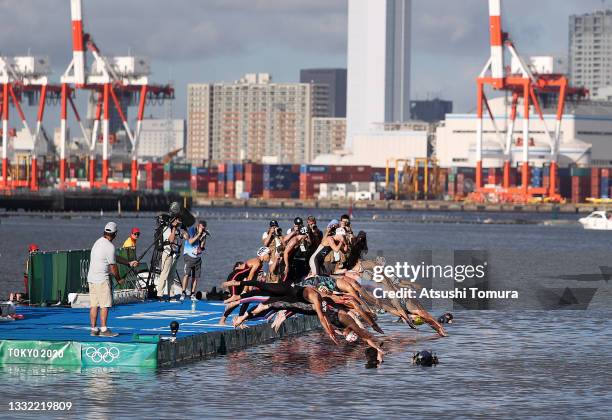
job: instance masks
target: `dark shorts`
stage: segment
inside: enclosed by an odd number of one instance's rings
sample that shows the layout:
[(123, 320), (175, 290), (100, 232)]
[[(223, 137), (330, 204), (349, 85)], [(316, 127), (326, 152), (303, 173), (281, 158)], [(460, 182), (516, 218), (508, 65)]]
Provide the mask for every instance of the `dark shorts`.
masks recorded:
[(201, 258), (194, 258), (188, 255), (184, 255), (184, 271), (185, 275), (194, 278), (199, 279), (201, 275), (201, 266), (202, 262)]

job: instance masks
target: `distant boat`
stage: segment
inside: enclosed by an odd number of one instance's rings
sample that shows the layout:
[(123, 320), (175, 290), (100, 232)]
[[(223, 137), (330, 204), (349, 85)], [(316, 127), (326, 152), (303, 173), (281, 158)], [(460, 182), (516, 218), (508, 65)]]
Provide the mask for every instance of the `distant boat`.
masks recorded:
[(605, 211), (595, 211), (587, 216), (579, 219), (579, 221), (585, 229), (596, 230), (612, 230), (612, 213)]

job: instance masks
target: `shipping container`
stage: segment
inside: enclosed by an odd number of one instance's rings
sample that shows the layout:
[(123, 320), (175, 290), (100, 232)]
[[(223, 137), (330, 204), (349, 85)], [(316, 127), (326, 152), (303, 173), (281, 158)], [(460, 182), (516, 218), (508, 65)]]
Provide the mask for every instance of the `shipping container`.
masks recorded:
[(581, 176), (572, 176), (571, 181), (571, 199), (572, 203), (580, 203), (585, 202), (586, 198), (590, 196), (590, 181), (589, 177)]
[(235, 182), (235, 197), (239, 200), (244, 192), (244, 181), (238, 180), (236, 181)]
[(232, 182), (235, 180), (234, 173), (234, 164), (230, 162), (225, 164), (225, 177), (227, 183)]
[(235, 181), (243, 181), (244, 179), (244, 165), (241, 163), (234, 165), (234, 177)]
[(219, 164), (217, 167), (217, 181), (220, 182), (224, 183), (226, 179), (226, 165), (224, 164)]
[(191, 169), (191, 175), (208, 175), (210, 171), (209, 168), (205, 167), (197, 167), (193, 166)]
[(603, 175), (600, 181), (600, 197), (603, 198), (610, 198), (609, 191), (610, 189), (609, 178), (607, 177), (604, 178)]
[(217, 186), (217, 182), (213, 181), (209, 181), (208, 186), (208, 194), (209, 198), (215, 198), (217, 197), (217, 193), (216, 188)]
[(302, 164), (300, 167), (300, 173), (308, 174), (313, 173), (327, 173), (329, 168), (328, 166), (320, 165), (312, 165)]
[(591, 168), (582, 168), (572, 167), (570, 171), (570, 176), (573, 177), (590, 177), (592, 172)]
[(163, 183), (163, 188), (165, 192), (189, 192), (191, 188), (191, 184), (190, 181), (174, 181), (164, 180)]
[(268, 190), (264, 190), (263, 193), (263, 198), (267, 199), (280, 198), (298, 198), (300, 193), (296, 190), (276, 190), (272, 191)]
[(590, 197), (598, 198), (600, 195), (601, 180), (600, 175), (600, 169), (598, 168), (591, 168), (591, 182)]

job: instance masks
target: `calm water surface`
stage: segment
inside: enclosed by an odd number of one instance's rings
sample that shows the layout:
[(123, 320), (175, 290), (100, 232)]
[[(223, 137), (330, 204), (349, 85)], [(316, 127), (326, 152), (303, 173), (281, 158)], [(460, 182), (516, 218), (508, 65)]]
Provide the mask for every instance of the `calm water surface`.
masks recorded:
[[(265, 417), (285, 418), (514, 417), (522, 416), (608, 418), (612, 402), (611, 306), (612, 292), (608, 281), (601, 277), (600, 266), (612, 266), (612, 232), (587, 232), (576, 226), (502, 225), (420, 223), (430, 215), (415, 215), (405, 222), (373, 221), (369, 213), (356, 214), (355, 226), (368, 232), (371, 254), (383, 253), (388, 261), (416, 261), (426, 252), (434, 262), (451, 261), (456, 250), (485, 250), (490, 268), (490, 289), (518, 289), (520, 298), (515, 301), (490, 301), (489, 310), (463, 310), (447, 300), (427, 303), (435, 314), (448, 310), (455, 312), (457, 323), (449, 327), (450, 338), (439, 339), (423, 326), (417, 333), (385, 317), (382, 323), (389, 351), (384, 364), (377, 369), (366, 369), (363, 348), (346, 344), (336, 347), (319, 332), (288, 339), (220, 357), (167, 369), (138, 371), (88, 370), (54, 370), (13, 365), (0, 368), (0, 414), (7, 418), (19, 418), (8, 410), (10, 401), (36, 400), (73, 402), (73, 410), (57, 416), (76, 418), (246, 418)], [(42, 218), (25, 216), (2, 218), (0, 226), (0, 297), (22, 287), (22, 267), (27, 243), (36, 242), (43, 250), (88, 248), (96, 240), (106, 220), (118, 220), (121, 241), (134, 225), (144, 231), (140, 246), (147, 246), (152, 237), (152, 218)], [(215, 285), (225, 276), (233, 261), (253, 256), (268, 221), (251, 219), (236, 211), (201, 211), (213, 233), (205, 259), (203, 289)], [(441, 359), (435, 368), (420, 368), (409, 364), (413, 351), (431, 348)], [(267, 213), (287, 228), (294, 213)], [(315, 210), (322, 224), (338, 214)], [(467, 222), (491, 216), (471, 214), (459, 216)], [(576, 299), (558, 301), (568, 289)], [(49, 413), (29, 413), (23, 417), (49, 417)], [(450, 286), (435, 279), (432, 286)], [(493, 215), (508, 220), (516, 215)], [(531, 220), (546, 218), (520, 215)]]

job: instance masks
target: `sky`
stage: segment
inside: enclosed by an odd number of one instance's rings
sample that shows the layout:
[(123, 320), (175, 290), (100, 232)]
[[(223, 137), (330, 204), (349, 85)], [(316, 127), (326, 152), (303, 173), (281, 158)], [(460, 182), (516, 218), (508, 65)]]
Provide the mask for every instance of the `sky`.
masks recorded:
[[(276, 82), (298, 82), (300, 69), (316, 67), (346, 67), (347, 21), (347, 0), (83, 0), (84, 26), (105, 55), (123, 55), (129, 53), (148, 56), (152, 63), (152, 81), (163, 84), (171, 79), (176, 89), (176, 100), (172, 111), (175, 117), (185, 117), (187, 83), (233, 81), (250, 72), (270, 72)], [(434, 97), (454, 100), (456, 112), (471, 111), (475, 102), (475, 78), (488, 58), (488, 0), (413, 0), (411, 95), (413, 100)], [(55, 72), (50, 79), (57, 81), (70, 61), (71, 49), (69, 0), (0, 0), (0, 55), (45, 55), (49, 57)], [(553, 55), (565, 58), (568, 52), (568, 16), (612, 6), (612, 0), (504, 0), (502, 8), (504, 30), (508, 32), (522, 55)]]

